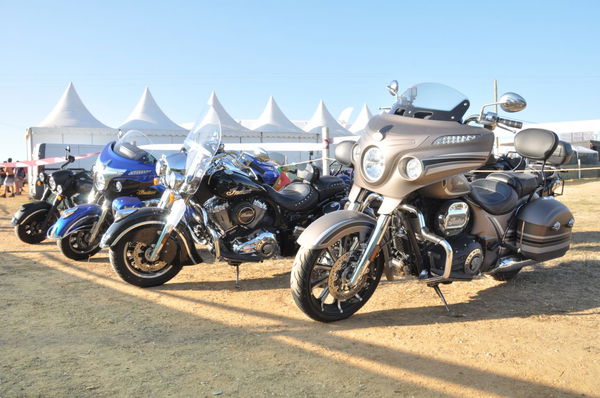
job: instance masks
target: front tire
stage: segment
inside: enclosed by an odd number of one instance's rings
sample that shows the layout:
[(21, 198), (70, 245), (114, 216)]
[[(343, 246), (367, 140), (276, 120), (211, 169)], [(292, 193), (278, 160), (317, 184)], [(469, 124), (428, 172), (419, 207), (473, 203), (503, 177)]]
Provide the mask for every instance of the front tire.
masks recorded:
[(94, 242), (90, 245), (87, 241), (88, 236), (90, 231), (83, 231), (83, 230), (71, 234), (57, 241), (57, 245), (65, 257), (77, 261), (81, 261), (86, 260), (93, 256), (100, 251), (99, 242)]
[(170, 280), (178, 274), (183, 267), (177, 263), (178, 244), (174, 237), (174, 231), (164, 246), (157, 261), (151, 263), (147, 258), (163, 227), (143, 227), (132, 231), (123, 236), (116, 245), (110, 247), (109, 254), (110, 263), (116, 273), (126, 282), (139, 287), (150, 287), (162, 285)]
[(28, 217), (23, 217), (24, 221), (15, 225), (15, 233), (18, 238), (25, 243), (32, 244), (37, 244), (45, 240), (47, 232), (50, 226), (52, 226), (56, 220), (56, 216), (52, 217), (51, 218), (45, 227), (43, 225), (48, 215), (48, 211), (42, 211)]
[(312, 319), (323, 322), (331, 322), (348, 318), (365, 305), (374, 292), (380, 280), (384, 264), (383, 256), (381, 252), (374, 261), (370, 263), (363, 277), (353, 289), (346, 284), (347, 278), (361, 254), (361, 250), (355, 247), (363, 242), (358, 234), (350, 234), (342, 237), (329, 247), (322, 249), (310, 249), (303, 247), (299, 250), (292, 267), (291, 278), (291, 290), (292, 296), (298, 307)]

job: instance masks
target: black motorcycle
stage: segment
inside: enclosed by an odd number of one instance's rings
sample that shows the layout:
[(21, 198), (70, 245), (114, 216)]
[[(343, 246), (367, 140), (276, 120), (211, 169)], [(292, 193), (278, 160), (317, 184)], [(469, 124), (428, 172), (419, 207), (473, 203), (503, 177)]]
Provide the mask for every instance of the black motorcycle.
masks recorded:
[(296, 252), (295, 236), (320, 215), (340, 209), (346, 193), (344, 181), (334, 176), (321, 176), (318, 169), (309, 170), (303, 182), (293, 182), (280, 191), (259, 182), (235, 160), (236, 155), (220, 150), (220, 123), (214, 111), (209, 111), (204, 123), (190, 133), (184, 142), (183, 155), (161, 159), (158, 168), (170, 191), (163, 198), (170, 196), (172, 201), (163, 201), (163, 206), (158, 208), (141, 208), (121, 219), (117, 213), (116, 220), (104, 235), (101, 242), (102, 247), (110, 247), (110, 262), (121, 278), (134, 285), (145, 287), (161, 285), (177, 275), (183, 265), (198, 264), (202, 261), (195, 244), (207, 244), (216, 257), (236, 266), (236, 280), (239, 284), (239, 265), (244, 262), (258, 262), (278, 255), (289, 256)]
[(31, 244), (39, 243), (46, 239), (48, 229), (54, 224), (60, 215), (60, 211), (85, 202), (93, 188), (93, 181), (90, 173), (84, 170), (78, 171), (64, 168), (76, 160), (70, 153), (70, 148), (66, 147), (66, 161), (58, 170), (49, 175), (41, 171), (38, 177), (38, 184), (43, 184), (45, 188), (41, 200), (23, 204), (12, 218), (12, 223), (15, 227), (15, 234), (21, 241)]

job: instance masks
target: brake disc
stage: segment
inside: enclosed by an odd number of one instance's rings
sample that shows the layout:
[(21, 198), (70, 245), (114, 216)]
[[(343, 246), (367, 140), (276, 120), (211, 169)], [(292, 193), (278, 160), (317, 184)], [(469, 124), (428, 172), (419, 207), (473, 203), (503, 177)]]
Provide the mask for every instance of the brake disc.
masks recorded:
[(354, 252), (349, 251), (338, 258), (332, 267), (329, 274), (328, 285), (330, 294), (335, 298), (339, 300), (347, 300), (357, 295), (359, 291), (361, 291), (367, 278), (368, 272), (366, 272), (356, 284), (355, 286), (351, 287), (348, 284), (351, 275), (355, 268), (355, 262), (351, 262), (349, 261)]
[(153, 249), (154, 245), (149, 246), (149, 247), (142, 243), (138, 242), (134, 246), (132, 255), (133, 259), (133, 265), (138, 269), (145, 272), (155, 272), (163, 268), (167, 265), (166, 261), (159, 258), (156, 262), (150, 262), (148, 259)]

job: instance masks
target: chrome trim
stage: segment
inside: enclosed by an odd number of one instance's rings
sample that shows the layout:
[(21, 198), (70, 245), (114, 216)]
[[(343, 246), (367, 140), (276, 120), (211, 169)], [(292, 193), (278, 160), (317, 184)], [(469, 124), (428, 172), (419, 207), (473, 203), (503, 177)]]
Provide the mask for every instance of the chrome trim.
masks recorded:
[(27, 220), (28, 219), (32, 216), (40, 212), (44, 211), (49, 212), (50, 210), (51, 209), (44, 208), (43, 209), (39, 209), (29, 214), (24, 218), (20, 220), (18, 224), (20, 224)]
[(200, 209), (202, 216), (204, 225), (206, 229), (207, 229), (213, 240), (213, 245), (215, 252), (215, 256), (218, 261), (221, 256), (219, 242), (219, 234), (214, 229), (210, 227), (208, 216), (206, 211), (203, 207), (199, 205), (193, 204), (193, 207)]
[(453, 250), (450, 244), (446, 240), (428, 231), (423, 214), (415, 207), (407, 204), (401, 204), (400, 209), (411, 213), (417, 216), (419, 224), (419, 231), (418, 233), (422, 239), (427, 240), (442, 247), (446, 253), (446, 257), (444, 267), (444, 271), (442, 277), (429, 278), (424, 280), (426, 282), (433, 282), (437, 279), (449, 279), (452, 270), (453, 254)]
[(376, 193), (370, 193), (360, 205), (358, 210), (359, 212), (363, 212), (366, 207), (373, 201), (379, 199), (382, 203), (384, 199), (385, 198), (381, 195)]
[(111, 209), (111, 204), (109, 204), (107, 200), (103, 205), (102, 207), (102, 211), (98, 218), (98, 220), (96, 223), (92, 228), (90, 232), (90, 235), (88, 239), (88, 243), (93, 242), (96, 238), (100, 230), (101, 225), (103, 224), (108, 214)]
[(499, 272), (509, 271), (513, 270), (520, 269), (526, 266), (535, 264), (537, 262), (533, 260), (516, 257), (510, 256), (512, 257), (506, 257), (499, 259), (497, 267), (486, 273), (490, 275), (493, 275)]

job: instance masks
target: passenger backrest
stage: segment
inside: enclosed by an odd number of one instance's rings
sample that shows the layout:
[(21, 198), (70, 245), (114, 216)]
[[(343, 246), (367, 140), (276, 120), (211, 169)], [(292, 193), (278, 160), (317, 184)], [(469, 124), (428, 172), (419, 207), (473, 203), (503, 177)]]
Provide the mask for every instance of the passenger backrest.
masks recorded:
[(558, 136), (553, 132), (549, 130), (531, 128), (523, 130), (516, 134), (514, 141), (514, 146), (517, 153), (523, 157), (534, 160), (546, 161), (553, 153), (559, 142)]

